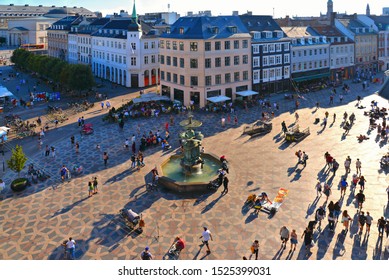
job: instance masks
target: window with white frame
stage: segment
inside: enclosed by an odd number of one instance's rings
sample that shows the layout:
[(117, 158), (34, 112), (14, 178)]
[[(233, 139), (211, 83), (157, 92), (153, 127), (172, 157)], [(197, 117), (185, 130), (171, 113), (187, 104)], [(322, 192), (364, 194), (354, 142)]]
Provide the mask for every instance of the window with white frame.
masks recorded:
[(267, 56), (264, 56), (263, 59), (263, 66), (268, 66), (269, 65), (269, 61)]
[(148, 64), (149, 60), (148, 56), (145, 56), (144, 59), (144, 64)]
[(131, 66), (136, 66), (136, 57), (131, 57)]
[(269, 79), (273, 80), (275, 77), (275, 69), (270, 69), (269, 72)]
[(263, 69), (262, 75), (263, 73), (263, 78), (262, 76), (263, 81), (267, 81), (269, 78), (269, 71), (270, 70), (266, 69), (264, 71)]
[(277, 66), (278, 64), (282, 64), (282, 56), (280, 55), (276, 55), (276, 62)]
[(275, 57), (273, 56), (269, 56), (269, 65), (274, 65), (275, 63)]
[(259, 73), (260, 75), (260, 70), (257, 70), (253, 71), (253, 83), (259, 83), (260, 76)]
[(259, 67), (260, 65), (260, 58), (258, 57), (254, 57), (253, 60), (253, 67)]
[(278, 43), (276, 45), (276, 50), (277, 52), (281, 52), (281, 45), (282, 44)]
[(259, 52), (259, 45), (257, 44), (255, 45), (253, 45), (253, 52), (254, 54), (258, 54)]
[(275, 73), (277, 79), (278, 79), (282, 78), (282, 68), (276, 68)]
[(289, 54), (285, 54), (284, 57), (284, 63), (290, 63), (290, 55)]
[(268, 44), (269, 53), (270, 52), (275, 52), (275, 44)]
[(290, 67), (289, 66), (285, 66), (284, 69), (284, 78), (289, 78), (290, 74)]
[(271, 31), (266, 31), (266, 38), (272, 38), (272, 34), (273, 35)]
[(268, 53), (269, 49), (268, 51), (268, 46), (269, 45), (265, 44), (263, 46), (262, 44), (263, 52), (264, 53)]
[(284, 51), (289, 51), (289, 43), (284, 43)]

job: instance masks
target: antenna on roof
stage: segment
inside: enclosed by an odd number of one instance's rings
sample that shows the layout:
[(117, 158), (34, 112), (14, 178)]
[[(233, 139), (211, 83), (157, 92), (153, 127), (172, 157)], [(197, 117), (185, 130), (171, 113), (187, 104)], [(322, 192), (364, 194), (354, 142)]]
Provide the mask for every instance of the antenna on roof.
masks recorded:
[(273, 8), (273, 19), (275, 16), (275, 8)]
[(170, 4), (167, 5), (168, 9), (168, 13), (170, 13)]

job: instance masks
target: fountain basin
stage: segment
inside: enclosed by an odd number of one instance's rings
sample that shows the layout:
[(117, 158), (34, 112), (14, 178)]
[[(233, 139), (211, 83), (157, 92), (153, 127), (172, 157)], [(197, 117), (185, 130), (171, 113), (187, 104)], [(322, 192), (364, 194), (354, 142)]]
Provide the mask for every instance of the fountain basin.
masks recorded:
[(182, 155), (173, 155), (171, 156), (163, 162), (161, 164), (158, 168), (159, 176), (159, 184), (172, 191), (181, 193), (204, 192), (208, 192), (208, 186), (209, 182), (217, 178), (217, 171), (221, 166), (220, 160), (215, 155), (208, 153), (204, 153), (200, 155), (204, 161), (204, 165), (200, 172), (195, 172), (189, 175), (185, 173), (181, 165)]

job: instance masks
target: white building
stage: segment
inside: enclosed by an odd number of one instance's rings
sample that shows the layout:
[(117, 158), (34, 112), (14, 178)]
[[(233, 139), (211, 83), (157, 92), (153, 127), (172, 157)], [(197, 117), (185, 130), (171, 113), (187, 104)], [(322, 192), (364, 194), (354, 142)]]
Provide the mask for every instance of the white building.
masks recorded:
[(134, 3), (133, 13), (131, 18), (114, 18), (96, 32), (92, 33), (92, 70), (95, 75), (102, 78), (127, 87), (143, 87), (157, 84), (159, 80), (158, 45), (158, 35), (156, 31), (151, 29), (151, 27), (144, 23), (139, 23), (136, 12)]

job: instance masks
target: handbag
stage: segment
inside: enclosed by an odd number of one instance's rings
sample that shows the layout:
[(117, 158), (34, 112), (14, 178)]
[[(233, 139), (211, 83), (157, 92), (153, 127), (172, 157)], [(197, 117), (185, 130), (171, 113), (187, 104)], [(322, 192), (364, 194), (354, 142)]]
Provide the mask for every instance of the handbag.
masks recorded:
[(250, 249), (252, 254), (254, 254), (255, 249), (254, 246), (251, 246)]

